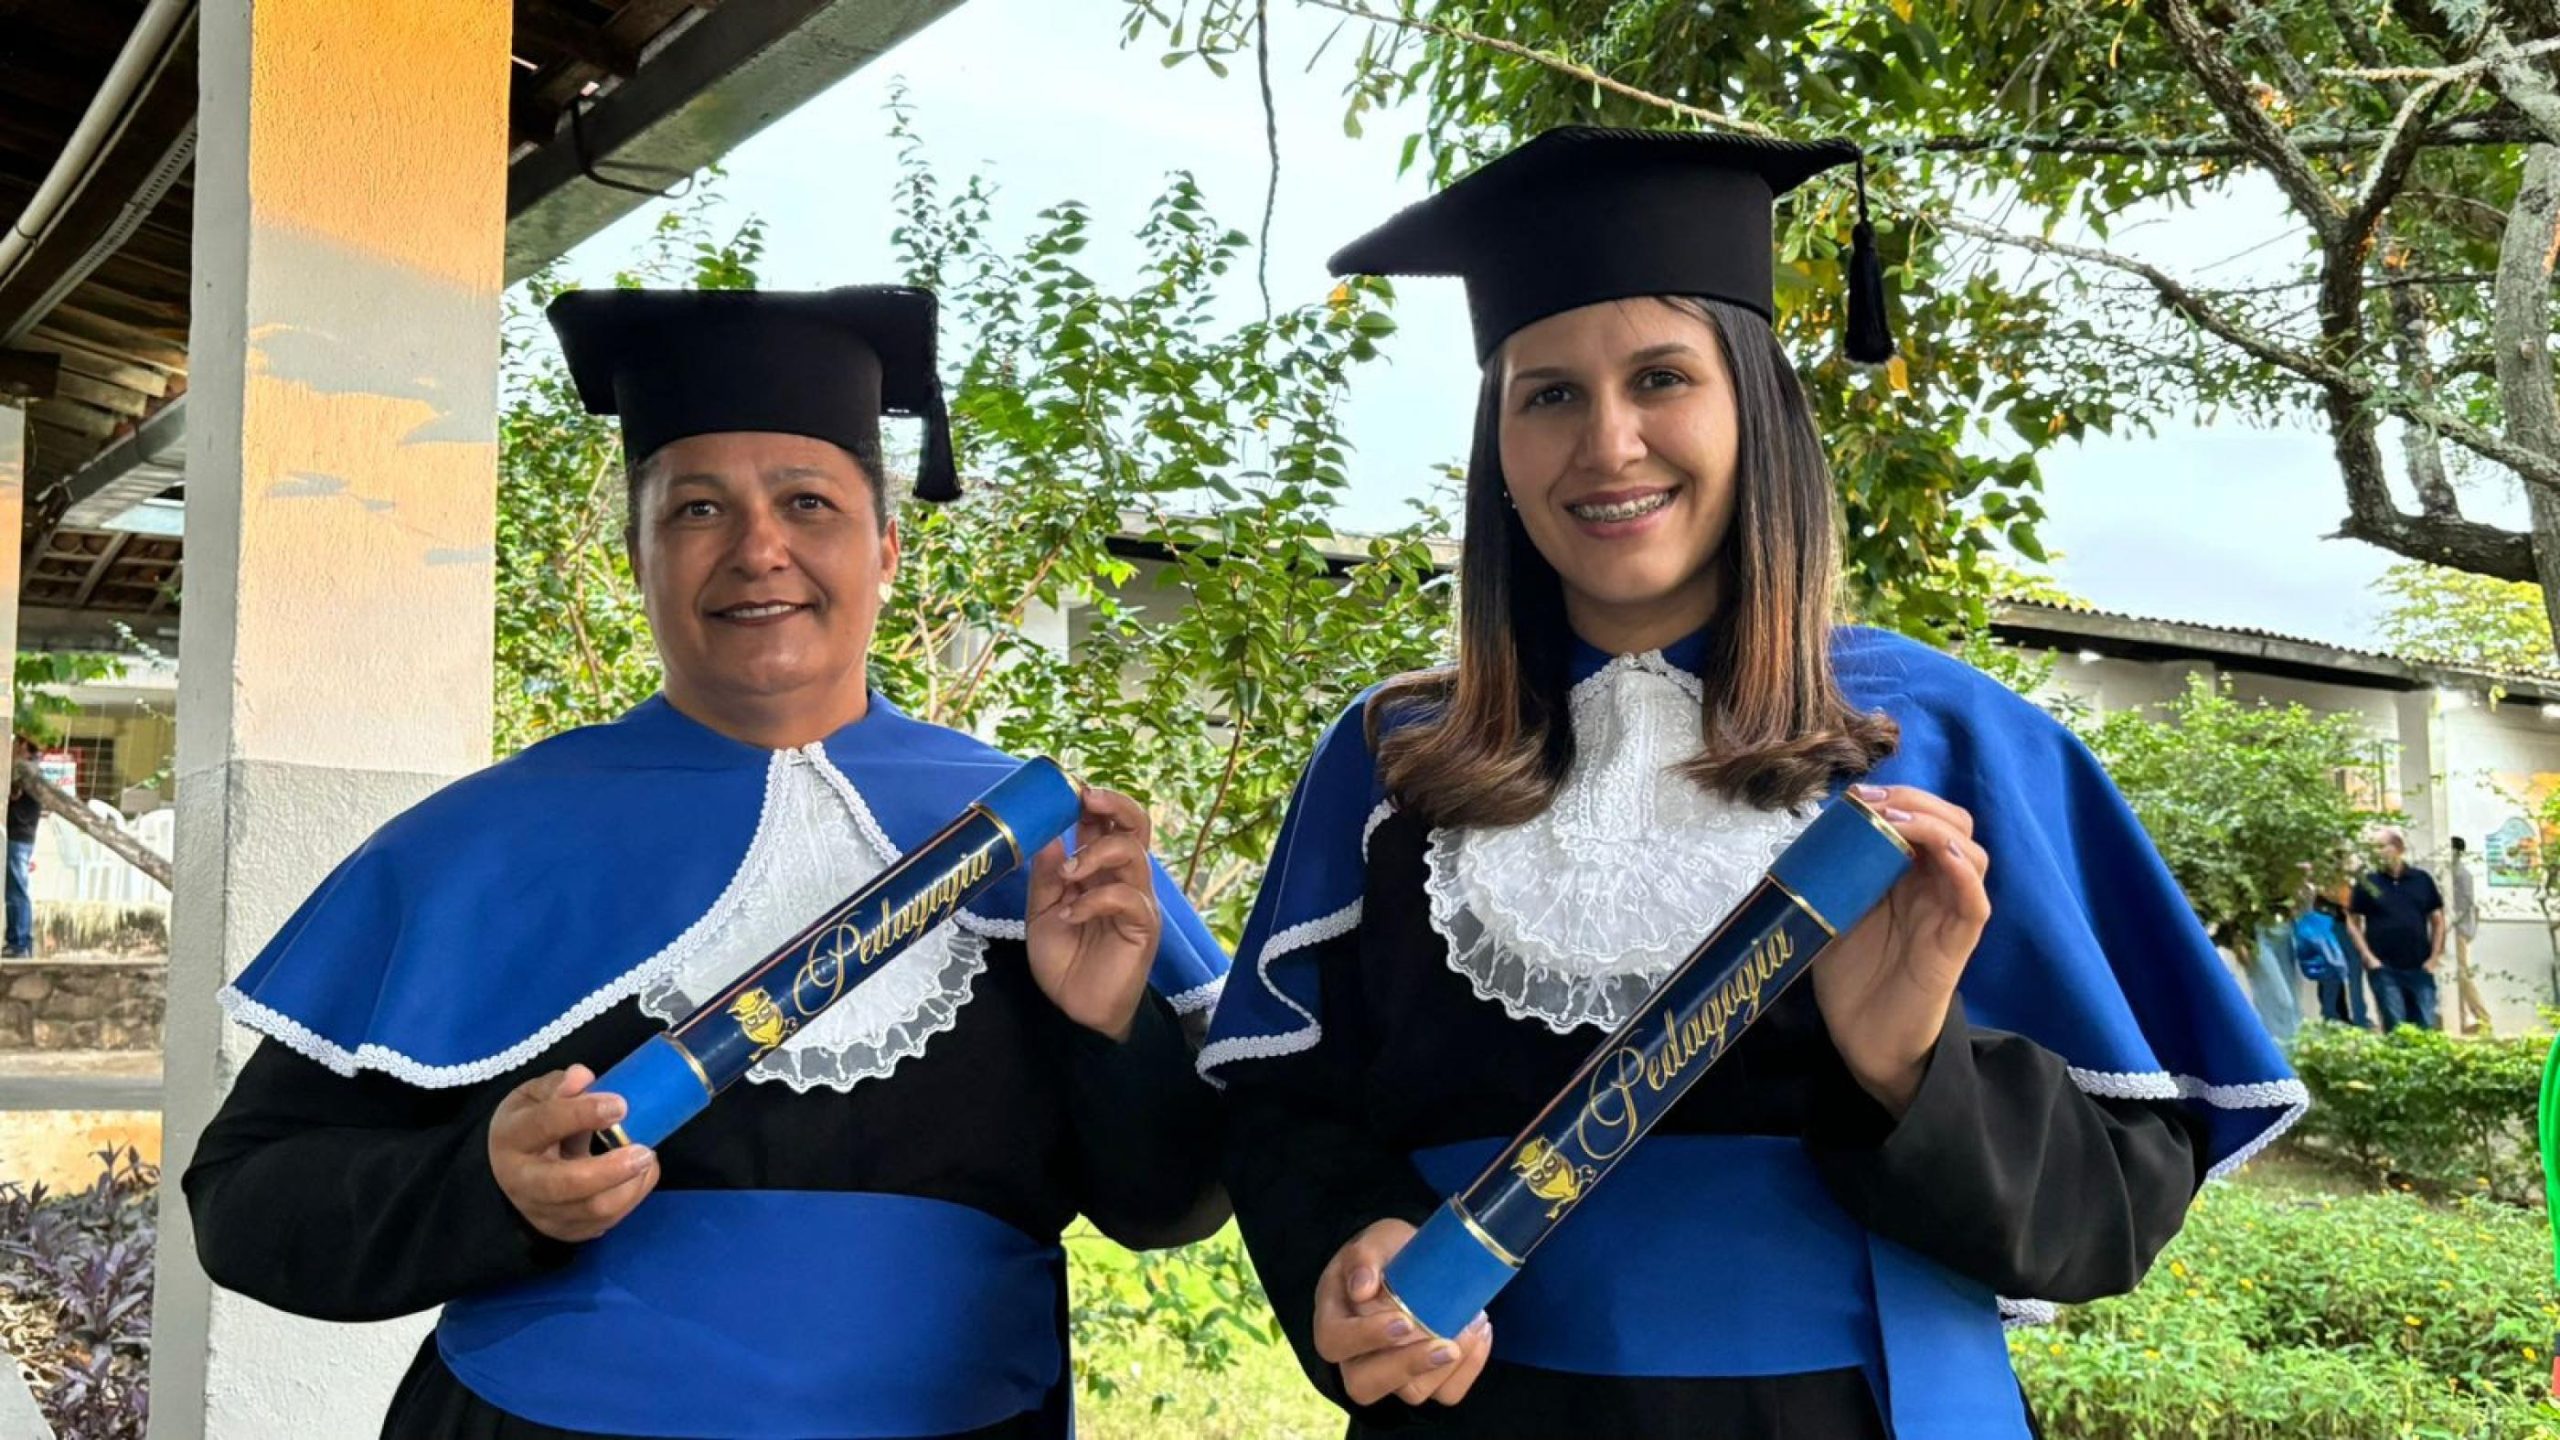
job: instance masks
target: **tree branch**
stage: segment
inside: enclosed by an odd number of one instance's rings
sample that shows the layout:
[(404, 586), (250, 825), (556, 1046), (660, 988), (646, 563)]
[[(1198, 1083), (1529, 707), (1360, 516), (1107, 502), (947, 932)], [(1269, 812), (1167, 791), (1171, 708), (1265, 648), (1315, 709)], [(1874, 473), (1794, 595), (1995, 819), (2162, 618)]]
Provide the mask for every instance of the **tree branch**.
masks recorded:
[[(2495, 280), (2493, 272), (2458, 272), (2438, 275), (2367, 275), (2361, 282), (2367, 291), (2389, 291), (2482, 286)], [(2276, 293), (2307, 288), (2322, 283), (2317, 276), (2245, 286), (2209, 287), (2189, 287), (2198, 295), (2217, 298)], [(2117, 291), (2148, 290), (2147, 286), (2108, 286)]]
[(2246, 39), (2278, 70), (2287, 94), (2307, 97), (2316, 93), (2318, 88), (2310, 73), (2286, 45), (2280, 29), (2270, 22), (2266, 13), (2242, 0), (2223, 0), (2230, 13), (2230, 20), (2222, 22), (2229, 31)]
[(2509, 469), (2531, 483), (2560, 489), (2560, 459), (2516, 444), (2453, 413), (2390, 393), (2368, 380), (2261, 331), (2213, 305), (2183, 283), (2147, 262), (2099, 249), (2012, 233), (1958, 217), (1905, 212), (1948, 231), (2044, 255), (2085, 261), (2142, 277), (2172, 310), (2251, 357), (2383, 413), (2432, 428), (2449, 440)]
[(1418, 31), (1524, 59), (1623, 98), (1660, 108), (1705, 126), (1767, 137), (1775, 134), (1770, 128), (1638, 88), (1566, 59), (1518, 43), (1413, 16), (1383, 14), (1347, 0), (1299, 0), (1304, 4), (1379, 24)]
[(2218, 40), (2186, 0), (2146, 0), (2145, 8), (2153, 15), (2223, 116), (2233, 133), (2268, 170), (2296, 207), (2325, 241), (2336, 233), (2342, 219), (2339, 204), (2280, 126), (2260, 107), (2247, 79), (2233, 64)]
[[(2348, 10), (2349, 0), (2328, 0), (2327, 9), (2334, 29), (2344, 47), (2366, 67), (2376, 69), (2386, 68), (2388, 62), (2369, 25)], [(2405, 86), (2386, 80), (2378, 82), (2395, 104), (2405, 98)]]
[(2324, 393), (2323, 408), (2329, 420), (2334, 453), (2346, 486), (2349, 511), (2336, 536), (2364, 541), (2410, 559), (2509, 580), (2532, 580), (2535, 559), (2529, 535), (2454, 517), (2409, 516), (2400, 510), (2391, 498), (2374, 413), (2346, 393), (2332, 389)]
[[(2170, 159), (2257, 159), (2256, 151), (2236, 139), (2196, 137), (2165, 139), (2130, 136), (2016, 132), (1967, 135), (1879, 138), (1863, 142), (1871, 154), (2016, 152)], [(2529, 125), (2495, 117), (2447, 122), (2426, 130), (2422, 144), (2428, 147), (2513, 145), (2539, 139), (2539, 132)], [(2293, 149), (2305, 156), (2369, 152), (2386, 141), (2392, 132), (2386, 129), (2301, 132), (2289, 137)]]
[[(2423, 204), (2435, 209), (2454, 225), (2476, 238), (2493, 240), (2502, 235), (2506, 221), (2505, 212), (2497, 206), (2473, 196), (2460, 195), (2419, 186), (2409, 186), (2402, 193), (2403, 202)], [(2528, 134), (2519, 138), (2515, 143), (2531, 143), (2536, 137)]]
[[(2260, 152), (2240, 140), (2191, 137), (2171, 139), (2026, 131), (1863, 139), (1861, 143), (1870, 155), (1889, 156), (1919, 153), (1978, 153), (1995, 151), (2184, 159), (2258, 159)], [(1770, 128), (1643, 89), (1564, 58), (1515, 42), (1421, 18), (1381, 13), (1349, 0), (1298, 0), (1302, 4), (1384, 26), (1422, 32), (1528, 61), (1565, 77), (1710, 128), (1766, 136), (1775, 134)], [(2478, 146), (2523, 143), (2535, 137), (2531, 128), (2488, 118), (2450, 122), (2425, 131), (2425, 146)], [(2291, 138), (2292, 148), (2304, 155), (2366, 152), (2387, 140), (2390, 130), (2309, 132)]]
[(2399, 193), (2426, 141), (2427, 120), (2455, 83), (2453, 79), (2429, 79), (2409, 93), (2386, 133), (2386, 137), (2348, 209), (2337, 247), (2342, 261), (2351, 250), (2358, 260), (2385, 209)]
[[(2434, 404), (2439, 395), (2439, 381), (2434, 371), (2423, 299), (2403, 288), (2388, 291), (2383, 302), (2392, 333), (2392, 348), (2404, 388)], [(2404, 425), (2402, 432), (2403, 457), (2423, 515), (2431, 519), (2460, 518), (2459, 500), (2447, 477), (2440, 438), (2420, 425)], [(2389, 244), (2387, 231), (2378, 232), (2384, 243)]]
[[(2516, 48), (2496, 25), (2486, 26), (2481, 41), (2482, 59), (2491, 63), (2488, 72), (2490, 83), (2500, 96), (2526, 116), (2545, 143), (2560, 144), (2560, 93), (2544, 70), (2530, 62), (2529, 53), (2534, 47)], [(2536, 46), (2552, 46), (2560, 41), (2535, 41)]]
[(2503, 41), (2479, 57), (2453, 65), (2437, 67), (2388, 67), (2326, 68), (2322, 73), (2329, 76), (2378, 82), (2391, 81), (2420, 81), (2440, 86), (2466, 79), (2485, 76), (2508, 64), (2546, 54), (2560, 53), (2560, 36), (2530, 42), (2523, 46), (2506, 46)]

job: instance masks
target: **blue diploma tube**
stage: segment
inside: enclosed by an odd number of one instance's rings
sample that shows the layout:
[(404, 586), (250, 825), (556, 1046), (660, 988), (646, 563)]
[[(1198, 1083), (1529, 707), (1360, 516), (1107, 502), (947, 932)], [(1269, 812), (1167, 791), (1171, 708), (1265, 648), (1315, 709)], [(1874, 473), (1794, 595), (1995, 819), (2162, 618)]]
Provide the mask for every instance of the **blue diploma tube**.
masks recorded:
[(1762, 881), (1606, 1041), (1476, 1181), (1432, 1215), (1384, 1271), (1388, 1295), (1431, 1335), (1452, 1339), (1485, 1308), (1548, 1234), (1815, 959), (1836, 935), (1857, 924), (1913, 862), (1909, 845), (1876, 813), (1851, 796), (1832, 801), (1775, 861)]
[(1041, 757), (1025, 762), (969, 805), (955, 820), (802, 931), (668, 1031), (646, 1042), (596, 1081), (592, 1090), (622, 1096), (629, 1109), (622, 1123), (596, 1135), (598, 1148), (660, 1144), (775, 1047), (877, 972), (882, 965), (1073, 826), (1082, 808), (1078, 792), (1053, 762)]

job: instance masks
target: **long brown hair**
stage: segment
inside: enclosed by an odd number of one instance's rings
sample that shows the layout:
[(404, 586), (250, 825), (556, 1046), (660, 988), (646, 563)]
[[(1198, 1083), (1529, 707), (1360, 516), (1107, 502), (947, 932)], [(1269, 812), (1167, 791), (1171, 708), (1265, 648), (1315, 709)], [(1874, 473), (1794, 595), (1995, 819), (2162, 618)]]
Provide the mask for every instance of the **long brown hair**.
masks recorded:
[[(1799, 380), (1766, 321), (1750, 309), (1682, 295), (1660, 298), (1710, 324), (1734, 387), (1738, 422), (1735, 517), (1711, 563), (1721, 567), (1723, 604), (1709, 631), (1700, 753), (1680, 767), (1695, 784), (1730, 799), (1766, 809), (1789, 808), (1875, 766), (1898, 742), (1892, 720), (1852, 708), (1837, 685), (1828, 650), (1836, 613), (1838, 520), (1832, 481)], [(1574, 759), (1568, 704), (1572, 643), (1559, 579), (1509, 504), (1500, 462), (1501, 368), (1498, 357), (1485, 365), (1466, 489), (1456, 666), (1396, 677), (1385, 685), (1368, 711), (1368, 729), (1387, 789), (1434, 824), (1494, 826), (1523, 822), (1546, 809)]]

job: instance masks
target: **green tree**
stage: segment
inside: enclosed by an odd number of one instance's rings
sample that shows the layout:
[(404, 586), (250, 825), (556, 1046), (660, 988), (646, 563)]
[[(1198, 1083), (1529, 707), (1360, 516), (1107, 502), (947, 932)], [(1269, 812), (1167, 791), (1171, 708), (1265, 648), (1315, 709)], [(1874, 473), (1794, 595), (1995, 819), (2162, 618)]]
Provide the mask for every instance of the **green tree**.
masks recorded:
[(2207, 929), (2223, 944), (2244, 945), (2261, 924), (2288, 914), (2307, 883), (2326, 886), (2347, 875), (2363, 830), (2385, 816), (2356, 803), (2352, 779), (2372, 774), (2379, 762), (2372, 740), (2354, 716), (2316, 713), (2296, 704), (2243, 703), (2199, 676), (2156, 719), (2139, 710), (2115, 710), (2077, 721), (2078, 730), (2116, 782)]
[(900, 103), (892, 122), (903, 149), (896, 240), (910, 279), (938, 289), (950, 320), (954, 423), (972, 485), (959, 504), (904, 513), (905, 573), (874, 652), (886, 683), (942, 724), (990, 729), (1008, 749), (1043, 752), (1147, 798), (1156, 816), (1159, 849), (1196, 904), (1232, 938), (1298, 772), (1321, 730), (1361, 686), (1441, 654), (1449, 598), (1429, 547), (1430, 515), (1382, 537), (1337, 535), (1329, 514), (1350, 482), (1340, 414), (1351, 374), (1393, 329), (1383, 285), (1348, 286), (1326, 301), (1226, 329), (1212, 321), (1216, 302), (1249, 252), (1245, 236), (1211, 217), (1192, 178), (1177, 174), (1136, 230), (1144, 258), (1135, 285), (1117, 290), (1078, 268), (1095, 219), (1075, 201), (1048, 207), (1017, 254), (989, 246), (994, 193), (982, 176), (946, 192)]
[[(1819, 187), (1788, 209), (1780, 274), (1781, 327), (1810, 369), (1851, 512), (1853, 573), (1872, 612), (1906, 622), (1979, 611), (1963, 586), (1993, 529), (2034, 560), (2035, 455), (2059, 439), (2144, 426), (2161, 413), (2307, 421), (2325, 430), (2338, 457), (2346, 535), (2427, 562), (2560, 590), (2560, 531), (2560, 413), (2548, 347), (2551, 261), (2560, 215), (2560, 13), (2546, 0), (2431, 0), (2377, 9), (2334, 0), (1732, 0), (1286, 0), (1350, 34), (1349, 125), (1389, 104), (1419, 98), (1425, 120), (1403, 151), (1445, 177), (1531, 132), (1568, 121), (1854, 137), (1870, 148), (1907, 374), (1856, 376), (1830, 358), (1839, 325), (1835, 260), (1850, 220), (1844, 186)], [(2232, 249), (2281, 262), (2280, 279), (2238, 284), (2164, 262), (2123, 219), (2212, 202), (2259, 207), (2272, 189), (2281, 218), (2233, 237)], [(1123, 34), (1222, 62), (1254, 47), (1272, 0), (1124, 0)], [(2464, 489), (2501, 473), (2523, 482), (2534, 528), (2508, 530), (2465, 514)], [(2405, 510), (2388, 487), (2393, 448), (2419, 503)]]
[(2386, 646), (2401, 656), (2497, 674), (2545, 673), (2559, 667), (2539, 585), (2414, 563), (2393, 565), (2371, 588), (2388, 599), (2378, 624)]
[(78, 705), (58, 692), (62, 687), (118, 677), (123, 671), (123, 659), (110, 654), (68, 651), (23, 651), (16, 653), (13, 672), (13, 728), (41, 744), (54, 744), (61, 738), (59, 718), (77, 711)]

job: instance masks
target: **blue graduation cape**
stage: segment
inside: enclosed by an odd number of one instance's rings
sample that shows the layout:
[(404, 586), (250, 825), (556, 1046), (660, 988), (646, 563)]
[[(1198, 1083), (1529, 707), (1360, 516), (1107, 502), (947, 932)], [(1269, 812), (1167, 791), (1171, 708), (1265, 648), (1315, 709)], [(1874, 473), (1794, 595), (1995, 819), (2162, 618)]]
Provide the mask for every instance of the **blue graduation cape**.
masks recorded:
[[(2084, 1092), (2110, 1097), (2185, 1101), (2203, 1116), (2213, 1174), (2238, 1166), (2296, 1120), (2309, 1103), (2132, 813), (2091, 753), (2052, 717), (1972, 667), (1897, 634), (1845, 627), (1833, 635), (1834, 669), (1849, 702), (1897, 721), (1901, 746), (1866, 779), (1927, 789), (1971, 811), (1976, 837), (1992, 858), (1988, 883), (1994, 914), (1959, 986), (1968, 1018), (1976, 1025), (2022, 1034), (2061, 1056)], [(1391, 810), (1364, 735), (1365, 692), (1327, 732), (1300, 781), (1199, 1061), (1214, 1081), (1238, 1065), (1308, 1049), (1320, 1041), (1323, 1021), (1312, 945), (1357, 926), (1364, 892), (1366, 836)], [(1703, 632), (1665, 649), (1665, 658), (1696, 674), (1706, 645)], [(1578, 644), (1573, 679), (1595, 673), (1610, 657)]]
[[(219, 999), (234, 1018), (344, 1075), (369, 1068), (427, 1088), (477, 1083), (513, 1070), (641, 988), (658, 962), (679, 952), (737, 884), (763, 813), (775, 753), (724, 736), (683, 715), (659, 695), (614, 722), (568, 731), (442, 789), (386, 824), (330, 874)], [(875, 692), (866, 716), (815, 745), (859, 793), (858, 814), (900, 853), (921, 843), (1018, 762), (969, 735), (907, 717)], [(1150, 984), (1182, 1011), (1213, 1002), (1227, 957), (1159, 864), (1153, 877), (1164, 924)], [(1019, 869), (963, 909), (956, 923), (978, 934), (1021, 937), (1028, 872)]]

